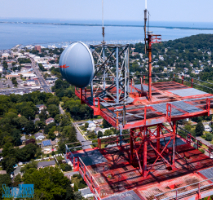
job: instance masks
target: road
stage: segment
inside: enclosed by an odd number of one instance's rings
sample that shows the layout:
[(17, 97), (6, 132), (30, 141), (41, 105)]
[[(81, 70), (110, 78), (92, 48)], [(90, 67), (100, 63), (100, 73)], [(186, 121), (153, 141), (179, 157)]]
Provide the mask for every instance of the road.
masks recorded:
[(77, 138), (82, 145), (83, 147), (81, 148), (86, 149), (92, 148), (91, 144), (93, 143), (91, 141), (87, 141), (82, 135), (80, 131), (80, 128), (79, 128), (77, 123), (74, 122), (73, 124), (76, 130), (77, 136)]
[(64, 115), (63, 114), (65, 113), (60, 104), (59, 105), (60, 114)]
[(38, 66), (36, 62), (31, 58), (32, 66), (33, 69), (37, 76), (41, 86), (44, 90), (45, 92), (50, 93), (52, 92), (51, 89), (47, 84), (44, 78), (38, 68)]
[[(83, 147), (81, 148), (86, 149), (92, 148), (91, 146), (92, 142), (90, 141), (86, 141), (86, 140), (81, 133), (79, 126), (78, 128), (78, 123), (81, 123), (79, 122), (74, 122), (72, 123), (76, 130), (76, 132), (77, 138)], [(60, 104), (59, 105), (60, 114), (64, 114), (65, 113)]]

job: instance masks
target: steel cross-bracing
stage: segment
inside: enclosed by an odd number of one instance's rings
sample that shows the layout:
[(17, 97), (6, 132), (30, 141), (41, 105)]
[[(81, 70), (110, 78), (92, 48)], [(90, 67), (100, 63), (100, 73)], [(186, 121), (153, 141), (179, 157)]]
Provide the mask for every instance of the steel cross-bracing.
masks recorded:
[(102, 45), (90, 46), (93, 56), (95, 60), (95, 73), (94, 78), (91, 84), (91, 99), (95, 99), (99, 98), (101, 102), (104, 102), (107, 106), (113, 103), (116, 105), (121, 105), (119, 104), (125, 105), (127, 100), (129, 96), (129, 45), (108, 45), (102, 42)]
[[(200, 197), (208, 196), (213, 190), (209, 190), (210, 187), (202, 174), (207, 174), (205, 167), (213, 168), (213, 162), (210, 157), (213, 151), (210, 147), (204, 148), (202, 143), (195, 138), (189, 133), (185, 139), (179, 136), (177, 130), (181, 129), (177, 125), (178, 120), (213, 114), (213, 95), (194, 88), (195, 82), (191, 81), (188, 85), (186, 79), (182, 79), (179, 83), (174, 75), (171, 80), (160, 82), (152, 82), (150, 73), (146, 76), (141, 76), (138, 81), (134, 78), (129, 80), (129, 45), (110, 45), (102, 44), (90, 47), (95, 63), (95, 72), (93, 80), (89, 87), (80, 89), (76, 88), (75, 93), (81, 100), (82, 104), (86, 104), (94, 110), (94, 115), (100, 115), (114, 127), (120, 131), (120, 135), (114, 136), (110, 138), (99, 138), (91, 143), (95, 148), (85, 150), (86, 142), (76, 148), (73, 143), (70, 148), (67, 143), (66, 149), (67, 157), (73, 164), (74, 171), (79, 171), (82, 176), (97, 199), (106, 199), (112, 195), (122, 192), (137, 190), (137, 194), (142, 199), (162, 199), (162, 195), (178, 199), (186, 199), (194, 195), (193, 191)], [(172, 182), (176, 182), (169, 189), (158, 186), (156, 184), (168, 185), (167, 178)], [(149, 39), (148, 47), (157, 36), (148, 34)], [(179, 177), (185, 177), (188, 181), (179, 183)], [(122, 134), (122, 130), (128, 130), (129, 134)], [(196, 179), (197, 185), (189, 184)], [(207, 155), (200, 152), (202, 148)], [(197, 171), (200, 175), (193, 175)], [(160, 188), (156, 194), (156, 187)], [(186, 193), (182, 193), (183, 190), (189, 191)], [(149, 62), (150, 72), (152, 67)], [(194, 186), (193, 190), (187, 189)], [(152, 183), (153, 187), (147, 186)], [(202, 192), (205, 188), (206, 193)], [(148, 53), (151, 49), (147, 49)]]
[[(150, 127), (144, 127), (132, 129), (130, 131), (130, 161), (133, 165), (138, 164), (141, 173), (145, 178), (153, 168), (158, 161), (161, 160), (165, 163), (166, 166), (172, 168), (170, 169), (175, 170), (175, 162), (176, 130), (176, 123), (175, 121), (171, 123), (172, 130), (168, 129), (167, 127), (162, 124), (158, 124), (154, 129)], [(148, 146), (153, 150), (156, 155), (154, 162), (149, 165), (148, 166), (147, 159), (147, 151)], [(161, 145), (161, 140), (163, 140), (164, 145)], [(138, 163), (134, 163), (135, 160)]]

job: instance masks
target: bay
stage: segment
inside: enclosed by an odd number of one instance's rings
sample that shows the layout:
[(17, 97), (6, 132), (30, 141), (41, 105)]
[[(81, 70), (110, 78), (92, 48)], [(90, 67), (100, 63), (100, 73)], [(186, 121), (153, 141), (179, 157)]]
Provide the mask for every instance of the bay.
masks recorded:
[[(26, 46), (27, 45), (32, 45), (39, 44), (44, 46), (51, 45), (62, 46), (74, 41), (82, 41), (87, 43), (96, 44), (101, 42), (102, 38), (101, 32), (102, 32), (100, 21), (86, 21), (52, 20), (24, 19), (0, 19), (0, 49), (2, 50), (11, 48), (19, 44)], [(149, 30), (156, 34), (162, 35), (162, 41), (172, 40), (189, 36), (203, 33), (204, 34), (213, 34), (213, 23), (200, 23), (192, 22), (188, 23), (178, 22), (151, 22)], [(105, 30), (106, 34), (105, 40), (109, 43), (134, 43), (142, 41), (143, 42), (144, 35), (143, 30), (143, 26), (142, 22), (138, 21), (137, 22), (107, 21)]]

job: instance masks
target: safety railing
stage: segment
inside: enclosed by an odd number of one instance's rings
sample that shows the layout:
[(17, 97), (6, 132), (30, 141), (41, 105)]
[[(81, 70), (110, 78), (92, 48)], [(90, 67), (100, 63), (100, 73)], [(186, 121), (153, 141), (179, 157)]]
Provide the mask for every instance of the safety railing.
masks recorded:
[(84, 163), (81, 158), (78, 158), (79, 164), (79, 172), (83, 178), (85, 182), (86, 182), (90, 189), (97, 198), (97, 199), (101, 199), (100, 196), (100, 187), (96, 180), (92, 175), (85, 164)]
[[(209, 179), (207, 179), (199, 182), (190, 184), (182, 187), (167, 191), (168, 192), (161, 193), (154, 196), (155, 198), (155, 200), (167, 200), (176, 199), (174, 200), (180, 199), (184, 199), (186, 196), (197, 195), (198, 199), (200, 199), (201, 195), (200, 195), (202, 191), (207, 191), (205, 190), (213, 189), (213, 183), (211, 183), (213, 180), (213, 178)], [(166, 197), (168, 193), (175, 193), (175, 195), (170, 196)], [(189, 190), (187, 189), (189, 187), (194, 188), (196, 189)], [(204, 185), (205, 181), (211, 184)], [(166, 198), (163, 198), (164, 197)]]
[[(185, 142), (189, 144), (194, 143), (192, 144), (196, 145), (196, 148), (199, 149), (199, 148), (204, 150), (204, 152), (206, 152), (209, 156), (209, 157), (213, 158), (213, 148), (204, 143), (192, 136), (193, 135), (184, 129), (180, 127), (177, 128), (185, 132), (186, 134), (187, 132), (187, 134), (186, 138), (184, 138), (179, 135)], [(209, 147), (207, 148), (209, 149), (204, 148), (203, 146)]]

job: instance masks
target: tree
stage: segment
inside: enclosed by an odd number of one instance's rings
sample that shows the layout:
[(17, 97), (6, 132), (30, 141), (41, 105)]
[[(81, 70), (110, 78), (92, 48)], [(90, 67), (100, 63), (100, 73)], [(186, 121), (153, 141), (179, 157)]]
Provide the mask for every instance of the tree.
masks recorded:
[(55, 122), (59, 124), (61, 120), (61, 116), (62, 115), (58, 114), (54, 117)]
[(195, 132), (196, 136), (202, 136), (203, 135), (204, 127), (202, 123), (203, 122), (199, 122), (196, 126)]
[(78, 187), (77, 184), (74, 184), (74, 191), (78, 191)]
[(39, 121), (39, 120), (35, 122), (35, 129), (40, 130), (40, 129), (44, 129), (45, 126), (45, 122), (43, 121)]
[(98, 131), (98, 138), (102, 137), (103, 135), (102, 131)]
[(20, 174), (18, 174), (14, 179), (14, 181), (13, 186), (16, 187), (21, 183), (22, 179)]
[(24, 132), (25, 130), (26, 134), (30, 134), (35, 132), (35, 126), (33, 122), (32, 121), (28, 121), (28, 122), (25, 127)]
[(48, 138), (52, 140), (53, 140), (57, 137), (56, 136), (54, 133), (56, 129), (56, 126), (54, 126), (49, 130), (48, 134)]
[(16, 78), (14, 76), (12, 79), (12, 82), (15, 86), (16, 88), (18, 84)]
[(42, 121), (46, 120), (48, 117), (47, 113), (46, 115), (46, 110), (42, 110), (39, 115), (39, 119)]
[(48, 111), (50, 115), (50, 116), (54, 118), (58, 113), (59, 115), (59, 107), (54, 104), (50, 104), (48, 107)]
[(213, 135), (211, 133), (207, 133), (206, 136), (206, 140), (208, 141), (212, 141), (213, 137)]
[(85, 123), (85, 126), (83, 126), (87, 129), (89, 127), (89, 123)]
[(61, 140), (61, 142), (60, 140), (58, 144), (59, 146), (58, 152), (61, 153), (65, 153), (66, 151), (66, 147), (65, 146), (66, 142), (65, 142)]
[(37, 150), (37, 146), (31, 143), (27, 145), (20, 149), (17, 149), (16, 156), (18, 160), (23, 162), (28, 161), (34, 158), (35, 158), (36, 150)]
[(46, 134), (48, 134), (50, 130), (53, 126), (55, 126), (57, 125), (53, 122), (51, 123), (46, 126), (45, 125), (44, 132)]
[(24, 173), (29, 170), (32, 169), (37, 169), (37, 163), (34, 161), (29, 162), (28, 164), (24, 165), (25, 166), (21, 168), (21, 172), (25, 172)]
[(7, 62), (5, 61), (3, 61), (3, 66), (6, 71), (8, 68)]
[(67, 193), (69, 194), (69, 197), (73, 198), (72, 188), (71, 188), (69, 179), (66, 177), (64, 175), (60, 170), (58, 167), (45, 167), (47, 168), (33, 169), (27, 170), (23, 176), (24, 183), (27, 184), (34, 184), (34, 189), (36, 197), (37, 196), (41, 196), (42, 193), (43, 197), (42, 199), (54, 200), (63, 199), (64, 199), (68, 198)]
[(112, 127), (112, 125), (108, 123), (104, 118), (103, 121), (103, 128), (107, 128)]
[(17, 159), (13, 156), (11, 156), (7, 155), (7, 156), (3, 158), (2, 162), (2, 166), (4, 170), (6, 170), (8, 174), (12, 173), (14, 171), (14, 167), (17, 162)]
[(1, 185), (0, 190), (0, 199), (2, 199), (3, 189), (2, 185), (5, 184), (7, 185), (5, 186), (11, 187), (12, 183), (11, 179), (9, 174), (0, 174), (0, 187)]
[(26, 118), (31, 120), (35, 119), (35, 110), (33, 109), (29, 106), (24, 106), (26, 107), (22, 108), (21, 114), (26, 117)]

